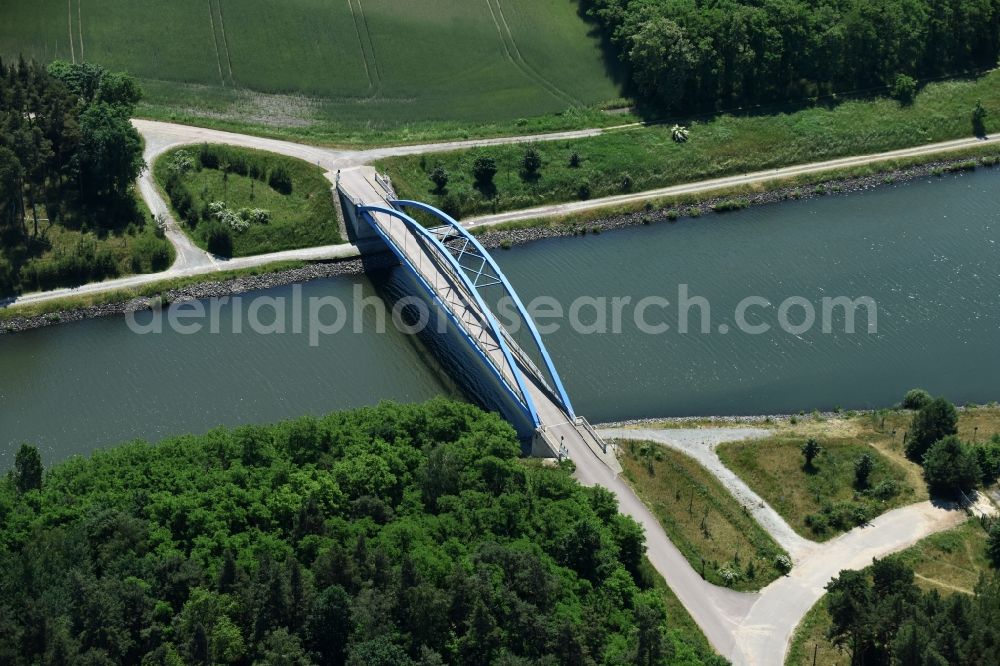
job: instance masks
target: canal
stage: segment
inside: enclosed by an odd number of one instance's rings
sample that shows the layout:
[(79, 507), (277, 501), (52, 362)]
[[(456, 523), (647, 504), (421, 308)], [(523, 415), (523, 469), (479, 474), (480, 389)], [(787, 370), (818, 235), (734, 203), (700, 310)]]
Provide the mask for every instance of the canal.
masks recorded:
[[(551, 315), (554, 305), (571, 316), (538, 320), (552, 329), (545, 340), (578, 411), (594, 422), (660, 416), (769, 413), (892, 406), (909, 387), (920, 386), (960, 403), (1000, 399), (1000, 172), (982, 171), (852, 194), (798, 201), (581, 237), (545, 240), (494, 253), (524, 301)], [(154, 441), (170, 435), (348, 408), (388, 399), (410, 401), (460, 393), (427, 346), (389, 324), (377, 334), (378, 309), (366, 307), (341, 330), (310, 345), (308, 332), (279, 334), (235, 333), (232, 320), (245, 320), (255, 296), (293, 297), (292, 286), (249, 295), (219, 308), (220, 332), (135, 334), (121, 317), (76, 323), (0, 338), (0, 469), (10, 465), (15, 447), (26, 440), (38, 444), (49, 461), (138, 437)], [(351, 307), (357, 287), (363, 297), (393, 293), (399, 276), (392, 273), (317, 281), (301, 286), (302, 299), (336, 297)], [(855, 333), (847, 333), (843, 307), (824, 313), (824, 300), (842, 297), (874, 303), (874, 328), (868, 306), (855, 310)], [(680, 332), (683, 310), (688, 314), (688, 332)], [(148, 324), (153, 316), (145, 312), (137, 323)], [(810, 308), (817, 320), (805, 328)]]

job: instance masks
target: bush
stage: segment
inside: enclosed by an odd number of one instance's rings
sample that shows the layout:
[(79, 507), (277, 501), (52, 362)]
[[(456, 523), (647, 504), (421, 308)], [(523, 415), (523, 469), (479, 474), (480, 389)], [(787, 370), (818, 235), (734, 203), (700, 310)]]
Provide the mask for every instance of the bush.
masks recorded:
[(995, 568), (1000, 568), (1000, 520), (995, 519), (990, 525), (987, 542), (987, 555), (990, 561)]
[(981, 101), (978, 101), (972, 113), (972, 123), (975, 136), (980, 137), (985, 137), (986, 135), (985, 119), (987, 118), (988, 114)]
[(269, 185), (275, 190), (282, 194), (289, 195), (292, 193), (293, 185), (291, 177), (287, 169), (280, 165), (271, 170), (268, 180)]
[(740, 210), (748, 207), (749, 203), (743, 199), (728, 199), (726, 200), (720, 201), (712, 206), (713, 211), (719, 213)]
[(904, 397), (902, 403), (902, 408), (910, 410), (920, 410), (932, 401), (931, 395), (923, 389), (915, 388), (907, 392)]
[(891, 88), (891, 96), (902, 104), (907, 105), (911, 104), (915, 98), (917, 90), (917, 81), (912, 77), (905, 74), (898, 74), (895, 79)]
[(570, 168), (578, 168), (581, 166), (582, 160), (581, 156), (575, 151), (570, 154), (568, 162)]
[(980, 478), (980, 470), (975, 456), (969, 446), (959, 440), (957, 436), (951, 435), (932, 445), (923, 457), (924, 477), (932, 496), (951, 498), (958, 498), (961, 494), (970, 492), (978, 486)]
[(537, 149), (533, 147), (528, 147), (522, 158), (521, 167), (524, 174), (529, 177), (536, 176), (542, 165), (542, 159), (541, 155)]
[(439, 193), (443, 192), (449, 181), (449, 175), (443, 166), (439, 165), (434, 168), (429, 177), (435, 186), (435, 192)]
[(158, 272), (166, 270), (169, 266), (170, 262), (170, 254), (168, 248), (162, 244), (158, 244), (156, 248), (153, 249), (150, 255), (150, 267), (153, 272)]
[(476, 183), (480, 185), (492, 185), (493, 179), (498, 170), (496, 162), (493, 157), (483, 155), (476, 158), (473, 165), (473, 176)]
[(231, 233), (230, 229), (221, 223), (216, 222), (209, 225), (205, 231), (205, 235), (208, 251), (213, 254), (221, 256), (228, 257), (232, 255), (233, 245)]
[(884, 480), (868, 491), (868, 495), (876, 499), (883, 501), (887, 501), (899, 494), (899, 486), (894, 480)]
[(923, 459), (924, 455), (933, 444), (948, 436), (957, 434), (958, 414), (953, 404), (943, 398), (937, 398), (928, 403), (914, 415), (906, 444), (906, 454), (910, 459), (918, 462)]
[(789, 556), (784, 554), (780, 554), (775, 557), (774, 565), (777, 570), (784, 575), (786, 575), (793, 569), (793, 563)]
[(620, 183), (620, 187), (621, 191), (626, 192), (630, 192), (634, 185), (633, 179), (630, 174), (627, 173), (622, 176)]
[(591, 196), (591, 187), (589, 182), (584, 181), (578, 185), (577, 190), (577, 197), (582, 200), (588, 200)]

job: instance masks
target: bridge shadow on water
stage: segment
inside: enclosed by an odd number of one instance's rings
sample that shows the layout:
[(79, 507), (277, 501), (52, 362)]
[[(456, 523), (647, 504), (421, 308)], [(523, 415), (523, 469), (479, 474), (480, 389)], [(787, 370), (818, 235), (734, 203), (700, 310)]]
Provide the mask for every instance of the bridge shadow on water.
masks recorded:
[[(414, 352), (438, 375), (453, 397), (461, 398), (499, 415), (514, 426), (522, 443), (522, 452), (527, 455), (531, 454), (531, 435), (535, 425), (525, 421), (522, 411), (513, 401), (503, 385), (490, 370), (488, 364), (469, 343), (457, 326), (434, 300), (408, 269), (401, 265), (390, 252), (362, 256), (361, 261), (377, 295), (384, 302), (386, 325), (413, 328), (419, 332), (403, 335), (410, 343)], [(398, 322), (393, 317), (393, 311), (398, 312)]]

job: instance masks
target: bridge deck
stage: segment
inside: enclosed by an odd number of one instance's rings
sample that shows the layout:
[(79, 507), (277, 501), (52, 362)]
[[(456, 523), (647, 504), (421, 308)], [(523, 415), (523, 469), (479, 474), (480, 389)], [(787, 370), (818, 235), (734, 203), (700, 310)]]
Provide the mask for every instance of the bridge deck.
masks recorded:
[[(537, 435), (543, 438), (554, 452), (568, 454), (578, 466), (584, 462), (600, 462), (620, 472), (616, 458), (583, 419), (571, 420), (555, 398), (535, 367), (509, 336), (500, 341), (489, 324), (490, 314), (482, 311), (475, 297), (448, 264), (448, 259), (430, 242), (413, 231), (399, 217), (378, 211), (368, 211), (368, 216), (423, 283), (433, 292), (442, 306), (448, 309), (470, 339), (493, 366), (502, 380), (513, 393), (517, 394), (519, 386), (523, 386), (533, 402), (539, 424)], [(370, 166), (342, 171), (337, 182), (341, 192), (357, 206), (392, 208), (388, 201), (395, 196)], [(503, 348), (511, 349), (512, 366)]]

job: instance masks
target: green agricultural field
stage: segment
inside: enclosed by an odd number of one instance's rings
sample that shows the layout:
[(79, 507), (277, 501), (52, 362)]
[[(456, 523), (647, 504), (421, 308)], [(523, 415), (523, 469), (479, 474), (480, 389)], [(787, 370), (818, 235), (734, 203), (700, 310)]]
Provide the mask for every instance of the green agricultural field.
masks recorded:
[[(710, 472), (688, 456), (654, 443), (631, 441), (622, 445), (620, 457), (627, 480), (657, 517), (670, 538), (693, 567), (712, 584), (729, 586), (739, 590), (759, 590), (783, 574), (775, 566), (776, 557), (785, 553), (780, 547), (756, 522)], [(727, 584), (723, 570), (736, 575)]]
[[(167, 192), (175, 215), (198, 245), (210, 250), (208, 239), (211, 229), (222, 227), (228, 231), (232, 246), (231, 256), (248, 256), (278, 251), (334, 244), (343, 242), (331, 191), (332, 184), (326, 179), (321, 169), (304, 161), (260, 151), (222, 146), (189, 146), (168, 151), (155, 162), (154, 171), (158, 183)], [(254, 209), (266, 211), (266, 220), (249, 222), (243, 229), (224, 222), (218, 212), (212, 210), (212, 203), (223, 203), (226, 210), (236, 212)], [(171, 165), (178, 160), (178, 155), (186, 156), (192, 165), (180, 175), (180, 186), (171, 187)], [(277, 169), (284, 169), (291, 181), (290, 192), (275, 189), (271, 176)], [(213, 156), (206, 164), (206, 154)]]
[(199, 118), (305, 130), (312, 126), (356, 130), (434, 122), (485, 123), (560, 113), (572, 107), (593, 106), (621, 95), (593, 27), (579, 16), (573, 0), (408, 0), (404, 2), (389, 0), (284, 0), (281, 4), (264, 0), (66, 0), (37, 0), (33, 2), (6, 2), (0, 12), (0, 57), (9, 58), (19, 54), (45, 61), (56, 58), (91, 61), (138, 76), (147, 92), (145, 113), (159, 117)]
[[(598, 137), (535, 144), (543, 163), (535, 178), (521, 172), (526, 146), (509, 145), (422, 156), (405, 156), (383, 160), (378, 167), (389, 172), (398, 192), (405, 197), (426, 200), (462, 217), (588, 198), (594, 198), (839, 157), (885, 151), (973, 135), (971, 113), (978, 99), (991, 111), (989, 131), (1000, 131), (1000, 70), (973, 80), (958, 80), (928, 85), (909, 107), (889, 99), (847, 101), (833, 106), (818, 106), (788, 113), (742, 116), (725, 115), (690, 123), (690, 140), (682, 145), (672, 140), (670, 124), (612, 130)], [(475, 185), (471, 169), (477, 156), (492, 156), (499, 167), (491, 189)], [(444, 192), (437, 192), (428, 175), (440, 165), (449, 173), (450, 180)], [(575, 152), (580, 157), (577, 165), (569, 161)]]

